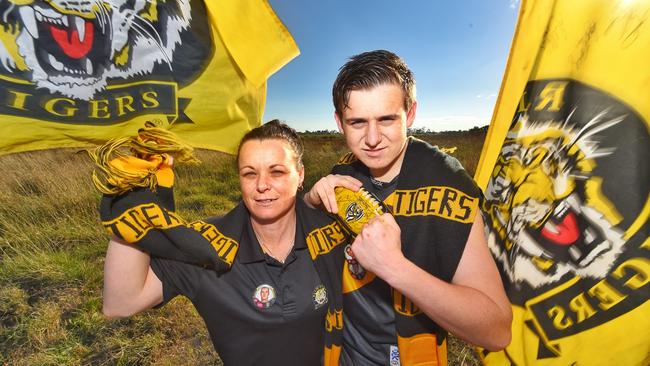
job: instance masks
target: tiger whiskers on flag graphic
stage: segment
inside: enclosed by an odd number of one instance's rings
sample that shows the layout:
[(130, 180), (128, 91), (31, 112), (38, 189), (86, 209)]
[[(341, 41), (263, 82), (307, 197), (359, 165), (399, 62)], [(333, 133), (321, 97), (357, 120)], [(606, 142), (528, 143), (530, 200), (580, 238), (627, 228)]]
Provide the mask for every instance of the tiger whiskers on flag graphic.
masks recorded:
[(176, 0), (161, 2), (150, 0), (91, 0), (82, 2), (61, 0), (0, 0), (0, 70), (4, 69), (15, 77), (23, 78), (53, 93), (58, 92), (70, 98), (88, 100), (106, 87), (108, 78), (127, 78), (131, 76), (149, 74), (158, 63), (170, 68), (174, 51), (181, 42), (181, 34), (190, 27), (191, 9), (189, 0)]
[(584, 277), (599, 278), (604, 277), (620, 253), (624, 244), (623, 233), (614, 226), (622, 219), (614, 206), (601, 192), (602, 178), (595, 173), (597, 159), (611, 154), (614, 150), (600, 147), (597, 139), (594, 135), (621, 122), (625, 116), (605, 120), (606, 110), (593, 118), (582, 127), (569, 127), (568, 123), (573, 113), (566, 118), (565, 122), (552, 121), (531, 121), (526, 113), (521, 115), (507, 136), (485, 193), (486, 200), (483, 207), (486, 214), (488, 241), (491, 250), (513, 283), (526, 282), (534, 288), (557, 281), (568, 272)]

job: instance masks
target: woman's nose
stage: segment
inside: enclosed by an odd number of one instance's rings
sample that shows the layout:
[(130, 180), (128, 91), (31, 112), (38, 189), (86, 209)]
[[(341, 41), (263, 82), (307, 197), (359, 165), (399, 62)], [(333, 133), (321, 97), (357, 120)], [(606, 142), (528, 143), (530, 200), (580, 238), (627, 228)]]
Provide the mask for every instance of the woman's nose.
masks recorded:
[(258, 175), (257, 184), (257, 190), (261, 192), (267, 191), (268, 190), (270, 186), (268, 180), (268, 176), (265, 174), (260, 174)]

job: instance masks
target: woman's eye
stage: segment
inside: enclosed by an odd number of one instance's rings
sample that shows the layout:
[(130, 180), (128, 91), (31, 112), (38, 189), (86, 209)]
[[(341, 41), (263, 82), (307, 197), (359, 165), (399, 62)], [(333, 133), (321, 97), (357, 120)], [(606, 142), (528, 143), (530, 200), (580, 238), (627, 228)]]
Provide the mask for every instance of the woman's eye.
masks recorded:
[(282, 176), (284, 173), (284, 171), (276, 170), (274, 171), (272, 171), (272, 175), (277, 177), (278, 176)]

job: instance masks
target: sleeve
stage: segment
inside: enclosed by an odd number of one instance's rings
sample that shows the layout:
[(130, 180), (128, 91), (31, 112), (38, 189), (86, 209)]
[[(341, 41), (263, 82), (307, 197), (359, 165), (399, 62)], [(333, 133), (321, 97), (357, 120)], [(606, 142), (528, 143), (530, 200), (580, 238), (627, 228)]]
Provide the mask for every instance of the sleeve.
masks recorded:
[(201, 282), (203, 268), (197, 266), (181, 262), (156, 257), (152, 257), (150, 264), (151, 268), (163, 285), (163, 300), (160, 304), (156, 305), (156, 308), (163, 306), (175, 297), (181, 295), (188, 297), (191, 301), (195, 297)]

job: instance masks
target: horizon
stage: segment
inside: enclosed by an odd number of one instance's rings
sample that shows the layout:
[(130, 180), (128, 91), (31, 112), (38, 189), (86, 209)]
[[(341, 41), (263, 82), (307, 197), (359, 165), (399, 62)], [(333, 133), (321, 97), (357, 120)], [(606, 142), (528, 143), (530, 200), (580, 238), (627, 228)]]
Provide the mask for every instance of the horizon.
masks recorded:
[[(434, 130), (424, 127), (411, 127), (407, 128), (407, 134), (435, 134), (456, 133), (471, 132), (475, 131), (484, 130), (487, 132), (489, 125), (485, 125), (481, 126), (473, 126), (466, 129), (452, 130), (446, 130), (440, 131)], [(296, 131), (300, 134), (338, 134), (342, 135), (343, 134), (336, 129), (322, 129), (318, 130), (312, 130)], [(279, 120), (284, 123), (288, 125), (287, 121)]]

